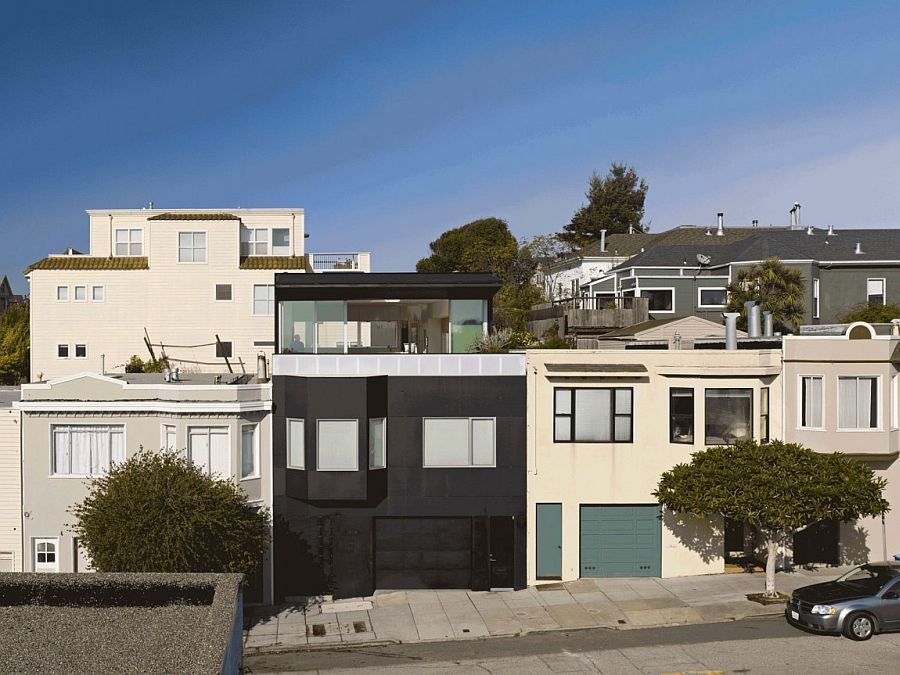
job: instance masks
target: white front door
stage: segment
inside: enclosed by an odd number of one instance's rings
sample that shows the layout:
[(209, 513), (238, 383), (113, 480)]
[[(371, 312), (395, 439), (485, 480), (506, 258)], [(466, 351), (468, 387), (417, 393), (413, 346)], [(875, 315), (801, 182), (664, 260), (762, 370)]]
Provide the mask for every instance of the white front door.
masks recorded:
[(34, 542), (34, 572), (58, 572), (58, 538), (37, 538), (33, 540)]

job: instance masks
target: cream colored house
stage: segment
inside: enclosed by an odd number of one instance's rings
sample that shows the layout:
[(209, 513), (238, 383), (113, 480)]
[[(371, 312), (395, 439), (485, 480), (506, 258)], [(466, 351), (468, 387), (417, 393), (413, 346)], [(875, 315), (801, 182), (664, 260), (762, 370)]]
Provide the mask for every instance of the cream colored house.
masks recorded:
[(822, 452), (842, 452), (868, 464), (888, 482), (886, 497), (895, 507), (882, 519), (864, 519), (854, 523), (824, 523), (809, 532), (795, 537), (793, 554), (795, 562), (811, 562), (852, 563), (891, 558), (900, 552), (900, 514), (896, 513), (900, 498), (900, 379), (900, 335), (878, 335), (872, 326), (861, 322), (846, 326), (840, 335), (789, 336), (784, 339), (784, 438)]
[(595, 576), (676, 576), (722, 572), (724, 567), (724, 539), (722, 519), (694, 520), (663, 511), (652, 495), (661, 474), (703, 448), (752, 437), (759, 439), (781, 437), (781, 350), (755, 349), (661, 350), (529, 350), (527, 354), (528, 399), (528, 535), (528, 584)]
[(25, 272), (30, 284), (31, 310), (31, 381), (47, 380), (82, 372), (121, 373), (132, 354), (148, 360), (147, 339), (157, 357), (166, 355), (171, 366), (195, 372), (227, 371), (226, 358), (235, 373), (255, 372), (258, 352), (271, 356), (274, 343), (274, 274), (279, 271), (370, 270), (368, 253), (306, 254), (304, 247), (304, 210), (292, 209), (159, 210), (155, 209), (89, 210), (90, 252), (86, 255), (71, 250), (61, 255), (52, 255), (30, 266)]
[[(73, 521), (67, 510), (87, 495), (87, 479), (103, 474), (113, 462), (125, 460), (143, 448), (176, 450), (211, 473), (232, 478), (255, 504), (272, 509), (271, 383), (259, 383), (253, 375), (185, 374), (177, 381), (166, 382), (162, 374), (132, 374), (111, 376), (83, 373), (22, 387), (22, 400), (15, 405), (22, 414), (22, 502), (24, 570), (36, 572), (90, 571), (90, 561), (67, 525)], [(247, 594), (249, 601), (272, 600), (271, 563), (270, 554), (261, 578)]]
[(11, 407), (14, 401), (18, 399), (18, 389), (3, 387), (0, 391), (0, 572), (23, 571), (22, 542), (21, 477), (20, 463), (21, 449), (21, 427), (19, 411)]

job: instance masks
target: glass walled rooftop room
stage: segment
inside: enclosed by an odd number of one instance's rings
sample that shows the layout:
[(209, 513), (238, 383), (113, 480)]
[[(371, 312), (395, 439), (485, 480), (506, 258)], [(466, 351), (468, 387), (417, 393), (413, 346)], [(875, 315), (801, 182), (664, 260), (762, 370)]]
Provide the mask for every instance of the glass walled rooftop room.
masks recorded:
[(483, 299), (414, 299), (293, 300), (279, 301), (279, 354), (384, 354), (391, 353), (432, 354), (465, 353), (476, 338), (488, 332), (488, 301)]

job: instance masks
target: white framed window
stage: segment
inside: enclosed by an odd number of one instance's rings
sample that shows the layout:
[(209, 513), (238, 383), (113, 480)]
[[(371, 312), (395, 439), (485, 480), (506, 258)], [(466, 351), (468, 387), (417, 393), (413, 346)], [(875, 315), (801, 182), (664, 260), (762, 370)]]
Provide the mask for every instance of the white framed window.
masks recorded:
[(799, 379), (798, 402), (798, 428), (823, 430), (823, 377), (801, 375)]
[(56, 295), (57, 301), (69, 301), (69, 290), (68, 286), (62, 285), (57, 286)]
[(259, 450), (258, 425), (254, 424), (246, 424), (241, 426), (241, 479), (259, 478)]
[(87, 349), (86, 344), (75, 344), (74, 355), (76, 359), (83, 359), (87, 358)]
[(359, 467), (358, 456), (359, 449), (358, 440), (358, 419), (318, 419), (317, 424), (317, 471), (357, 471)]
[(187, 444), (188, 460), (200, 467), (204, 473), (227, 478), (231, 476), (230, 465), (230, 435), (228, 427), (187, 427)]
[(264, 256), (268, 254), (268, 230), (263, 228), (249, 228), (241, 226), (241, 238), (240, 253), (242, 257), (253, 256), (257, 255)]
[(303, 419), (289, 418), (287, 420), (286, 440), (287, 450), (287, 467), (294, 469), (305, 469), (305, 422)]
[(891, 380), (891, 429), (894, 430), (900, 428), (900, 375), (894, 374)]
[(272, 256), (289, 256), (291, 253), (291, 242), (290, 240), (291, 232), (289, 228), (272, 228)]
[(206, 263), (206, 232), (178, 232), (178, 262), (185, 263)]
[(215, 288), (214, 297), (215, 301), (224, 302), (232, 301), (233, 297), (233, 293), (232, 284), (228, 283), (222, 283), (220, 284), (215, 284)]
[(115, 229), (115, 256), (142, 256), (142, 229)]
[(875, 376), (838, 377), (838, 430), (874, 430), (880, 428), (880, 378)]
[(66, 359), (69, 358), (69, 344), (57, 344), (57, 354), (58, 358)]
[(161, 425), (160, 440), (160, 448), (167, 451), (177, 451), (177, 433), (175, 425), (163, 424)]
[(382, 469), (386, 468), (386, 418), (369, 418), (369, 469)]
[(428, 468), (441, 468), (492, 467), (496, 466), (496, 418), (423, 418), (423, 467)]
[(80, 285), (76, 285), (74, 288), (74, 300), (77, 302), (83, 302), (87, 300), (87, 291), (86, 286)]
[(274, 285), (253, 285), (253, 315), (274, 315), (275, 293), (275, 289)]
[(867, 305), (882, 305), (886, 304), (886, 280), (883, 278), (869, 278), (867, 281)]
[(648, 298), (649, 312), (656, 313), (675, 313), (675, 290), (673, 287), (657, 288), (642, 288), (639, 289), (639, 297)]
[(53, 573), (58, 572), (58, 538), (33, 538), (33, 552), (34, 572), (45, 573)]
[(721, 308), (727, 304), (727, 289), (723, 287), (709, 287), (705, 288), (698, 288), (698, 307), (708, 307)]
[(112, 464), (123, 462), (125, 458), (125, 425), (51, 425), (52, 452), (51, 463), (51, 476), (74, 476), (79, 477), (100, 475), (107, 472)]
[(105, 299), (105, 290), (104, 286), (100, 285), (96, 285), (91, 287), (91, 297), (92, 301), (97, 302), (103, 302)]
[(218, 341), (215, 346), (215, 352), (216, 358), (232, 358), (233, 352), (233, 345), (231, 341)]
[(820, 304), (819, 300), (820, 294), (819, 295), (820, 287), (820, 280), (816, 277), (813, 281), (812, 291), (813, 295), (813, 318), (820, 318)]

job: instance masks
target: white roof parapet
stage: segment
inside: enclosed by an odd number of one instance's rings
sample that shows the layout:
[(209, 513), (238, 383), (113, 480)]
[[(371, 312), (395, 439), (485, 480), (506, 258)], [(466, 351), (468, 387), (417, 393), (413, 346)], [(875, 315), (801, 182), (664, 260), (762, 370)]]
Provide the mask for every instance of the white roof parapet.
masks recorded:
[(342, 377), (387, 375), (398, 376), (525, 376), (525, 352), (508, 354), (344, 354), (273, 354), (273, 376)]

